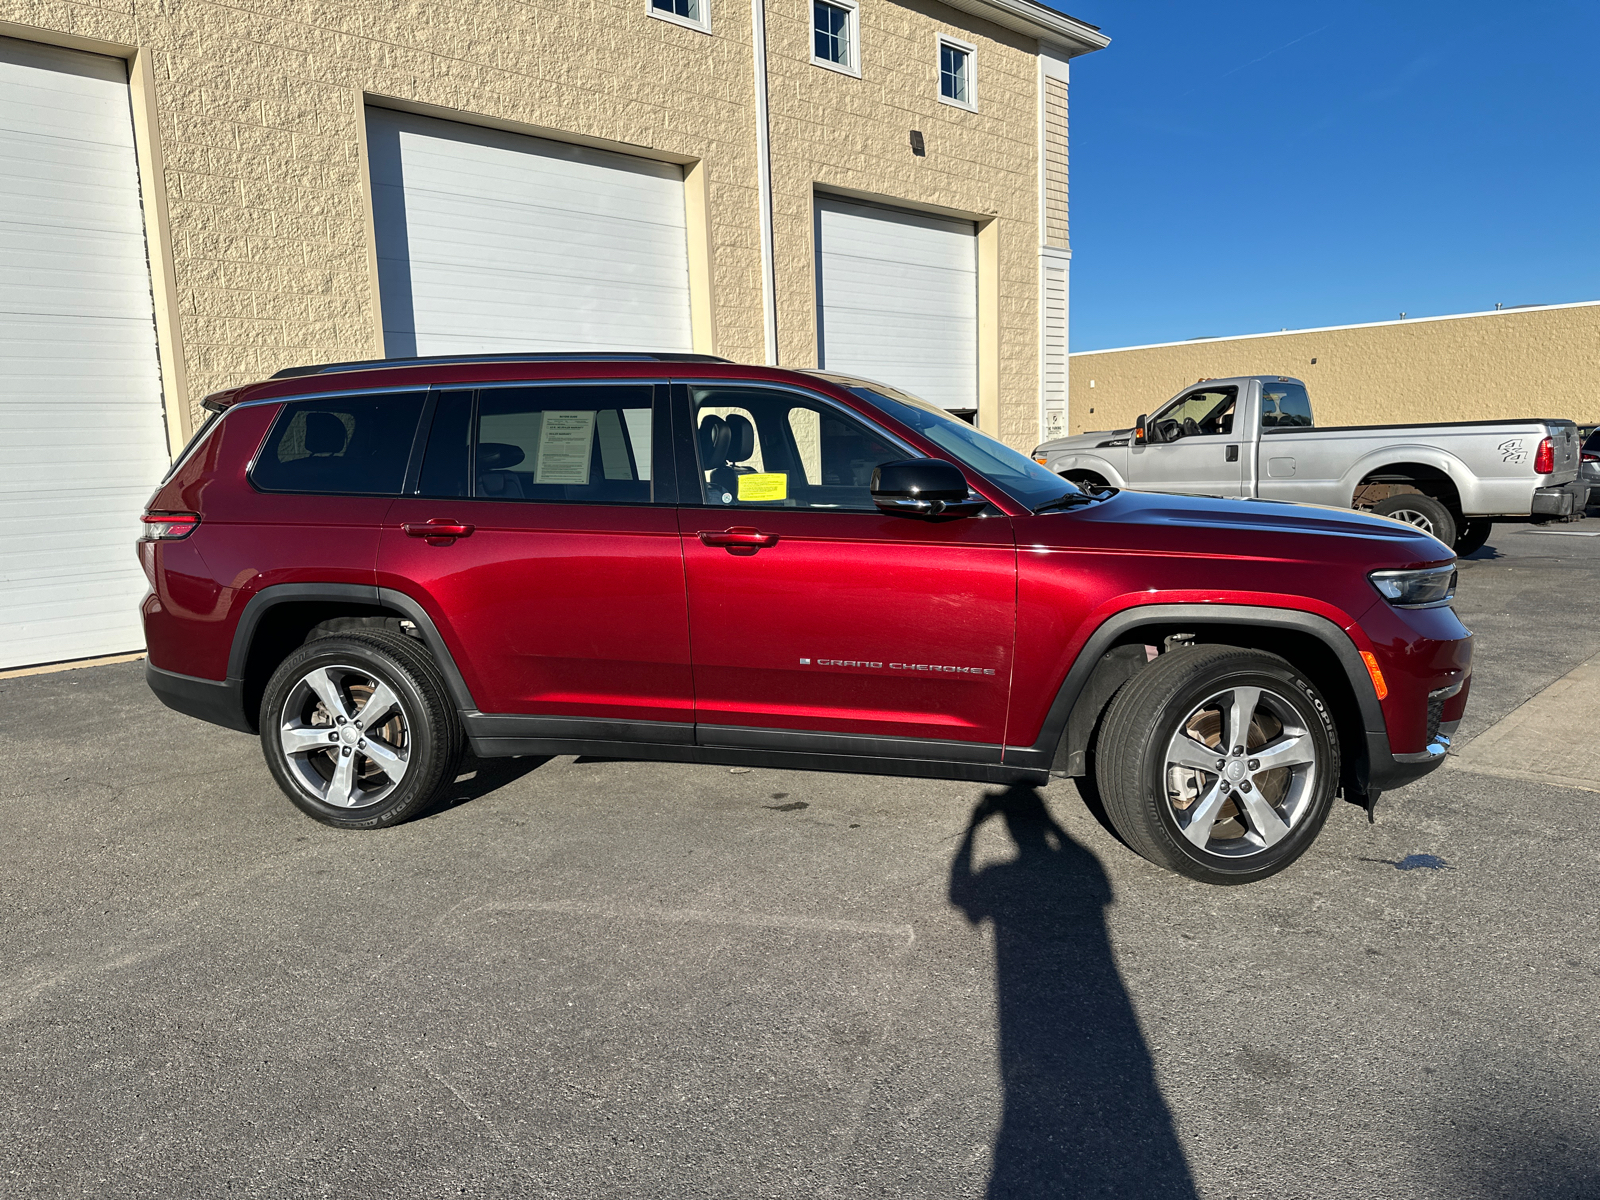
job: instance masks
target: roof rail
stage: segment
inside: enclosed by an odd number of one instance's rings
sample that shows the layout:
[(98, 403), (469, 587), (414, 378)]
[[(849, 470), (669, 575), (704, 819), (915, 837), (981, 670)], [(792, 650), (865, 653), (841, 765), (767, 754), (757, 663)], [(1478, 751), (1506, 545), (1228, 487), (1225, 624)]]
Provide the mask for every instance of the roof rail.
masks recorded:
[(479, 354), (399, 357), (308, 365), (285, 368), (271, 375), (272, 380), (352, 371), (382, 369), (401, 366), (491, 363), (590, 361), (654, 361), (710, 363), (728, 363), (732, 360), (713, 355), (686, 353), (625, 353), (597, 352), (531, 353), (515, 354)]

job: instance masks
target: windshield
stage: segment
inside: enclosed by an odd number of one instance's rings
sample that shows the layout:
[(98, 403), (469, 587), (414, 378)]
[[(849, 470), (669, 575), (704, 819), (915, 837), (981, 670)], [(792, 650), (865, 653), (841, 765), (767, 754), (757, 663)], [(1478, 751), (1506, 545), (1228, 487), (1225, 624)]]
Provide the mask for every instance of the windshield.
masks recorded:
[(1078, 488), (1024, 454), (996, 440), (939, 407), (885, 385), (841, 376), (826, 375), (919, 433), (964, 464), (1004, 489), (1008, 494), (1031, 509), (1062, 496), (1081, 494)]

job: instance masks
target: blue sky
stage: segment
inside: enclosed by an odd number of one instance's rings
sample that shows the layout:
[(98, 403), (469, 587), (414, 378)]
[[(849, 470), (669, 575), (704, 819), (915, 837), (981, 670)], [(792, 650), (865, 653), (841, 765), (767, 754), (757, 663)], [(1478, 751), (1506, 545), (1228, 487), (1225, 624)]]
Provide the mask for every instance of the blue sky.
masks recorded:
[(1072, 69), (1072, 350), (1467, 311), (1514, 305), (1600, 299), (1600, 2), (1593, 0), (1272, 2), (1264, 0), (1069, 0), (1058, 5), (1113, 37), (1110, 48), (1075, 60)]

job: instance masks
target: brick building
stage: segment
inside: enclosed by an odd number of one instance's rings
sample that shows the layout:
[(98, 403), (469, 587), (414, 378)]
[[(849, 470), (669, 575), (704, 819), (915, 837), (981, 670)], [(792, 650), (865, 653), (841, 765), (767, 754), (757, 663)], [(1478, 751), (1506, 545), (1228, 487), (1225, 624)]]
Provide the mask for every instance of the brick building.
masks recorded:
[(542, 350), (696, 350), (743, 360), (852, 370), (924, 394), (1022, 448), (1065, 415), (1067, 61), (1108, 43), (1096, 29), (1029, 0), (551, 0), (436, 0), (432, 4), (309, 0), (0, 0), (0, 378), (0, 413), (9, 428), (0, 456), (0, 667), (137, 649), (135, 606), (143, 585), (128, 544), (134, 518), (171, 453), (188, 438), (202, 396), (294, 364), (389, 355)]

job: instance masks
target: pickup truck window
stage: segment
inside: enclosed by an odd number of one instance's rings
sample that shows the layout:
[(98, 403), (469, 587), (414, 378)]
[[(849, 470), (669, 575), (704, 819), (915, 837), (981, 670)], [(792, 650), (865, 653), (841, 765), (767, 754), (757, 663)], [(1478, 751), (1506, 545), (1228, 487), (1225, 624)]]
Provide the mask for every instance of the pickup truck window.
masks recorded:
[(1284, 428), (1310, 428), (1314, 424), (1308, 395), (1304, 386), (1296, 383), (1280, 383), (1262, 384), (1261, 420), (1263, 429)]
[(1235, 386), (1191, 392), (1157, 413), (1150, 423), (1160, 429), (1160, 441), (1171, 442), (1183, 437), (1213, 435), (1231, 436), (1232, 432), (1237, 395)]

